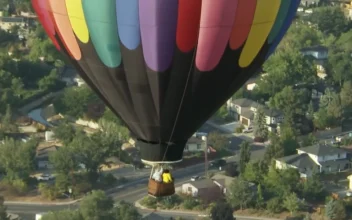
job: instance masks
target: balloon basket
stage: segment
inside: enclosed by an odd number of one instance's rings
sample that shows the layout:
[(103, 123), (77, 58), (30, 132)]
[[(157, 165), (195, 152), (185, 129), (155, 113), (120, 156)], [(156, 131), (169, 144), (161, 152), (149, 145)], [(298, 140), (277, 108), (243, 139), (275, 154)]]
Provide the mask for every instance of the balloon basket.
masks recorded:
[(155, 198), (165, 197), (170, 196), (175, 194), (175, 189), (174, 182), (168, 183), (158, 182), (152, 179), (149, 179), (148, 188), (148, 195)]

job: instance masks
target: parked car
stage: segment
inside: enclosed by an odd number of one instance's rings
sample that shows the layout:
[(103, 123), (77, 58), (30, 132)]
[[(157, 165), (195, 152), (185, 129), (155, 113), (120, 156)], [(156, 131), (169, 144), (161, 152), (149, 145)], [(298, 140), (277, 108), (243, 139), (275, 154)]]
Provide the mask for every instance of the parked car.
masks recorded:
[(37, 177), (38, 182), (39, 181), (48, 181), (54, 179), (54, 176), (49, 174), (43, 174)]
[(347, 192), (346, 195), (348, 197), (352, 197), (352, 192)]
[(210, 164), (211, 167), (216, 167), (217, 168), (225, 166), (227, 164), (226, 160), (220, 159), (218, 160), (212, 161)]
[(199, 179), (201, 177), (197, 176), (192, 176), (191, 179), (191, 181), (195, 181)]
[(253, 128), (252, 127), (248, 127), (244, 129), (243, 132), (244, 133), (249, 133), (253, 132)]

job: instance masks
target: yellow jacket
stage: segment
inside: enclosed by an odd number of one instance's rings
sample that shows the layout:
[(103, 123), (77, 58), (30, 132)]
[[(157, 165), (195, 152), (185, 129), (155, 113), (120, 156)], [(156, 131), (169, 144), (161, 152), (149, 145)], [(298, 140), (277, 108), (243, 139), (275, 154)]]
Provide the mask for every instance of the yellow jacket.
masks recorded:
[(162, 174), (163, 180), (164, 183), (168, 183), (172, 182), (171, 174), (169, 173), (164, 173)]

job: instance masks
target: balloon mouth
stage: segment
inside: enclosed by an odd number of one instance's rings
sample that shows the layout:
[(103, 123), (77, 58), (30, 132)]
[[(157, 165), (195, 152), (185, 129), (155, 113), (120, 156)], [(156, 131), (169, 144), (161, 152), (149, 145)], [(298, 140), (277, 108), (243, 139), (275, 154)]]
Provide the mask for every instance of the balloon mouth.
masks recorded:
[(178, 163), (183, 161), (183, 159), (176, 161), (149, 161), (141, 159), (141, 162), (147, 165), (153, 166), (165, 164), (171, 164)]
[(141, 155), (141, 160), (143, 163), (154, 164), (168, 164), (181, 162), (183, 157), (183, 152), (187, 142), (187, 140), (182, 141), (168, 142), (161, 142), (163, 143), (141, 140), (142, 139), (137, 139), (136, 144), (137, 147), (139, 147)]

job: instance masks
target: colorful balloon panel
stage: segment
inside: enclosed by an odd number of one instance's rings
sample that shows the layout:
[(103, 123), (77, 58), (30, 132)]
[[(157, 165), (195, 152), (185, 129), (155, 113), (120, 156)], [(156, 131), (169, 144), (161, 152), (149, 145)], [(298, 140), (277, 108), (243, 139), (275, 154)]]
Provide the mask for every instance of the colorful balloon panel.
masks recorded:
[(187, 140), (214, 112), (256, 72), (275, 49), (285, 34), (294, 18), (300, 0), (100, 0), (32, 0), (33, 6), (46, 32), (57, 48), (67, 54), (82, 76), (88, 83), (102, 98), (114, 112), (120, 116), (138, 140), (142, 156), (145, 161), (178, 161), (182, 159), (182, 153)]

